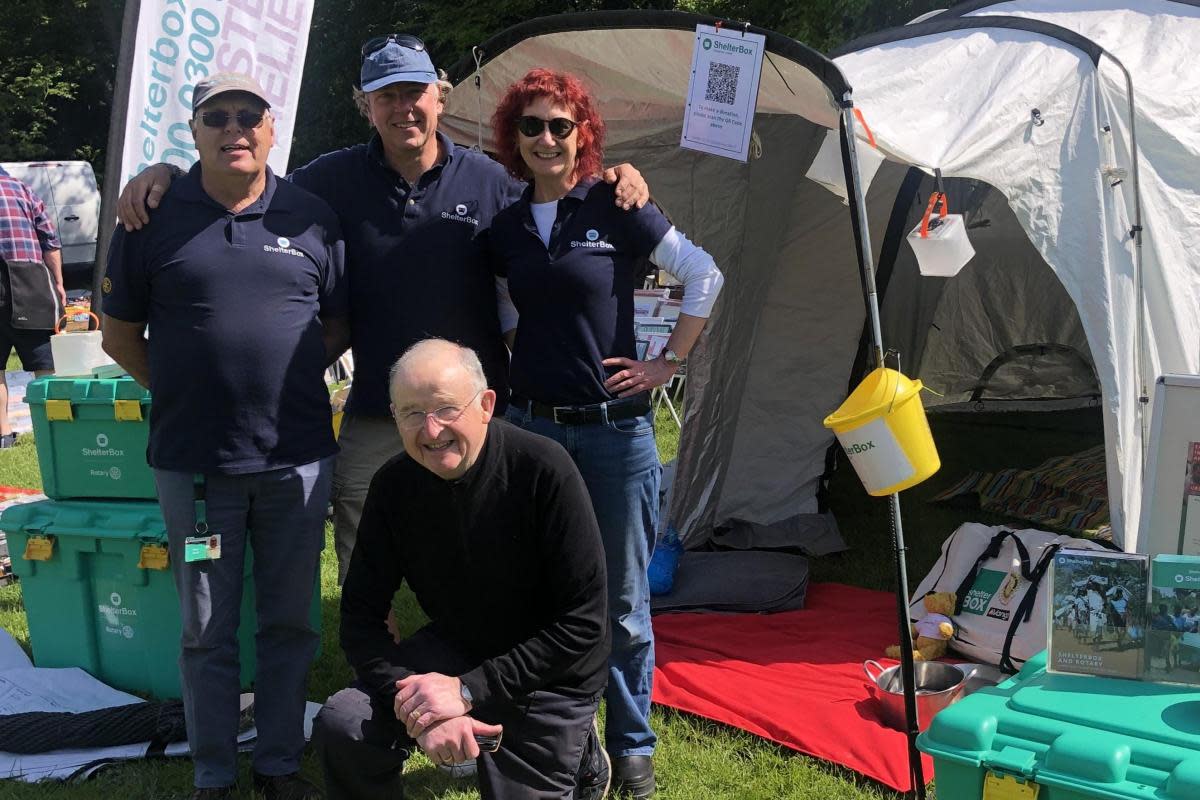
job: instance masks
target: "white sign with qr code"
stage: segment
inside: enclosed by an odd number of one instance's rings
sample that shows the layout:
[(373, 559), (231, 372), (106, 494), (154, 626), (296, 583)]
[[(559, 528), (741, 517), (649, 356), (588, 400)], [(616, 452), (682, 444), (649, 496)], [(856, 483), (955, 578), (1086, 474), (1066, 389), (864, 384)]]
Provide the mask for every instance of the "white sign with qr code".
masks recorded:
[(734, 30), (727, 30), (705, 25), (697, 25), (690, 83), (680, 146), (747, 162), (765, 45), (764, 35)]

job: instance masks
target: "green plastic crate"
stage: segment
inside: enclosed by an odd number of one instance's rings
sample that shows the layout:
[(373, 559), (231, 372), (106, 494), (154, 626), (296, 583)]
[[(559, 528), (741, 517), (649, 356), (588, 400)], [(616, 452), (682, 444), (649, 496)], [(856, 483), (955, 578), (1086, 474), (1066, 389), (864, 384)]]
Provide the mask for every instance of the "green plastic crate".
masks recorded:
[(982, 689), (940, 712), (918, 739), (918, 747), (934, 758), (937, 796), (950, 800), (1000, 800), (1036, 796), (1040, 800), (1196, 800), (1200, 797), (1200, 694), (1195, 689), (1130, 680), (1045, 672), (1045, 652), (1029, 660), (1019, 674), (994, 687)]
[[(46, 501), (11, 506), (0, 515), (0, 528), (7, 536), (14, 571), (20, 578), (36, 667), (80, 667), (111, 686), (164, 699), (180, 697), (179, 659), (181, 628), (177, 594), (169, 568), (139, 568), (144, 546), (166, 548), (166, 530), (158, 503), (125, 501)], [(248, 546), (239, 629), (241, 687), (250, 687), (255, 673), (255, 600), (251, 551)], [(54, 537), (49, 560), (29, 560), (24, 557), (29, 540)], [(321, 630), (319, 585), (314, 591), (311, 619), (314, 629)]]
[(152, 471), (146, 461), (148, 422), (151, 400), (149, 392), (128, 376), (113, 378), (64, 378), (47, 376), (33, 380), (26, 389), (26, 400), (29, 404), (44, 492), (49, 498), (155, 499), (157, 495)]

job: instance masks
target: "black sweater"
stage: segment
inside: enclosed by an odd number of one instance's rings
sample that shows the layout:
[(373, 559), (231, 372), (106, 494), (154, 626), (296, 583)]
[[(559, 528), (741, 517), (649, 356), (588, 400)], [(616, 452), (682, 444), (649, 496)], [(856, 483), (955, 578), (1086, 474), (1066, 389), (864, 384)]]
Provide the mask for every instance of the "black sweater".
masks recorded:
[(593, 508), (581, 476), (565, 450), (556, 443), (494, 418), (476, 463), (458, 480), (443, 480), (403, 454), (385, 463), (371, 482), (342, 596), (341, 645), (360, 680), (379, 697), (395, 696), (395, 681), (413, 673), (402, 661), (383, 623), (401, 581), (406, 579), (437, 634), (478, 666), (460, 676), (478, 707), (545, 688), (585, 697), (597, 693), (604, 685), (609, 644), (604, 555)]

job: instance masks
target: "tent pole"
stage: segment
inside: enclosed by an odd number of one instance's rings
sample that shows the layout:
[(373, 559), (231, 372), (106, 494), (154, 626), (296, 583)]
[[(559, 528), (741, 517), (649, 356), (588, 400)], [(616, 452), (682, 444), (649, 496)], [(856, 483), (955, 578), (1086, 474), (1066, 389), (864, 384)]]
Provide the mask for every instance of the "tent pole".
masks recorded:
[[(922, 800), (926, 797), (923, 765), (915, 742), (919, 733), (915, 689), (915, 669), (911, 626), (909, 618), (909, 593), (906, 565), (906, 548), (903, 534), (899, 494), (894, 492), (890, 497), (890, 517), (893, 536), (897, 582), (897, 609), (910, 776), (915, 797)], [(877, 366), (884, 367), (884, 352), (872, 249), (866, 213), (865, 196), (858, 166), (854, 113), (851, 99), (848, 92), (842, 101), (843, 145), (848, 155), (845, 166), (848, 189), (853, 193), (858, 231), (860, 273), (870, 319)]]
[(93, 267), (91, 309), (100, 316), (103, 298), (101, 286), (106, 271), (108, 250), (115, 228), (115, 207), (121, 183), (121, 175), (130, 88), (141, 2), (137, 0), (126, 0), (124, 11), (106, 148), (105, 170), (103, 178), (99, 219), (98, 239)]
[[(1137, 147), (1135, 101), (1132, 77), (1121, 61), (1106, 50), (1103, 54), (1119, 67), (1125, 78), (1128, 102), (1130, 133), (1130, 155), (1134, 201), (1134, 220), (1130, 232), (1135, 244), (1135, 266), (1137, 305), (1136, 314), (1136, 353), (1138, 361), (1137, 368), (1139, 383), (1139, 418), (1141, 425), (1141, 457), (1143, 477), (1147, 468), (1146, 413), (1149, 401), (1145, 351), (1145, 328), (1143, 254), (1143, 230), (1140, 197), (1139, 152)], [(1156, 380), (1157, 376), (1151, 376), (1151, 381)]]

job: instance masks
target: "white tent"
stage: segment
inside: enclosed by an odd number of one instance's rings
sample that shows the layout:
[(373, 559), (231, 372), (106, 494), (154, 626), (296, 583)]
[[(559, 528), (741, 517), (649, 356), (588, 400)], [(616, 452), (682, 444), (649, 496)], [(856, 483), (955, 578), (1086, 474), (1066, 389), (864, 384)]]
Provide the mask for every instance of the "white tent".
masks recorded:
[[(1188, 54), (1200, 46), (1200, 11), (1195, 4), (1153, 0), (1125, 4), (1106, 0), (1020, 0), (1009, 3), (966, 3), (919, 24), (860, 39), (835, 60), (847, 76), (879, 146), (894, 159), (952, 176), (986, 182), (1003, 196), (1027, 240), (1005, 235), (1003, 208), (982, 215), (1000, 223), (975, 235), (990, 248), (965, 274), (932, 289), (950, 292), (946, 318), (961, 323), (957, 330), (938, 330), (927, 348), (915, 347), (917, 373), (950, 390), (951, 399), (966, 399), (951, 376), (977, 382), (971, 371), (962, 371), (964, 351), (989, 352), (969, 337), (997, 329), (980, 323), (980, 317), (1008, 315), (1002, 327), (1025, 334), (1027, 346), (1071, 341), (1070, 352), (1091, 362), (1101, 390), (1114, 537), (1128, 549), (1136, 549), (1148, 407), (1142, 400), (1159, 373), (1200, 371), (1200, 170), (1194, 166), (1200, 156), (1200, 74), (1190, 66)], [(918, 314), (901, 315), (895, 303), (884, 302), (891, 342), (904, 340)], [(1030, 243), (1058, 280), (1047, 282), (1035, 260), (1005, 261)], [(1139, 267), (1133, 231), (1139, 200), (1144, 239)], [(1077, 313), (1062, 315), (1055, 296), (1065, 290)], [(1015, 275), (1038, 282), (1036, 288), (1010, 283)], [(1041, 396), (1053, 396), (1061, 384), (1046, 386)], [(1139, 158), (1135, 169), (1131, 154), (1135, 137)], [(1011, 303), (996, 315), (995, 304)], [(980, 314), (980, 302), (994, 305)]]
[[(692, 359), (672, 517), (692, 545), (734, 520), (779, 529), (797, 545), (810, 546), (832, 527), (817, 511), (832, 440), (820, 421), (846, 397), (866, 318), (850, 214), (840, 199), (804, 177), (851, 86), (878, 146), (891, 158), (875, 176), (867, 196), (871, 249), (901, 270), (906, 244), (889, 254), (887, 231), (911, 228), (912, 209), (901, 202), (908, 164), (942, 172), (954, 201), (973, 190), (994, 228), (972, 229), (979, 253), (952, 290), (960, 307), (996, 285), (980, 278), (988, 266), (1043, 261), (1052, 271), (1026, 297), (1069, 297), (1077, 314), (1047, 321), (1057, 303), (1030, 320), (1006, 316), (1004, 329), (1039, 328), (1027, 341), (1064, 343), (1087, 367), (1057, 380), (1050, 370), (1043, 395), (1079, 395), (1064, 383), (1094, 369), (1104, 418), (1114, 536), (1134, 549), (1142, 453), (1141, 387), (1165, 370), (1198, 371), (1197, 188), (1195, 75), (1154, 86), (1155, 103), (1135, 90), (1144, 236), (1145, 336), (1139, 337), (1129, 97), (1116, 59), (1061, 20), (1062, 25), (974, 11), (977, 16), (938, 18), (869, 39), (832, 63), (784, 37), (769, 33), (750, 161), (745, 164), (678, 148), (696, 22), (710, 20), (685, 14), (621, 12), (569, 15), (519, 25), (484, 44), (477, 86), (472, 63), (459, 64), (444, 126), (458, 142), (488, 144), (487, 118), (502, 89), (532, 66), (551, 65), (589, 78), (611, 132), (607, 161), (631, 160), (642, 170), (673, 221), (714, 255), (729, 278), (699, 355)], [(1175, 3), (1139, 3), (1137, 11), (1098, 1), (1104, 12), (1079, 12), (1082, 20), (1115, 15), (1122, 36), (1138, 36), (1143, 59), (1121, 56), (1141, 87), (1140, 68), (1158, 81), (1200, 48), (1195, 8)], [(922, 310), (884, 303), (884, 324), (899, 340)], [(1181, 9), (1169, 26), (1160, 7)], [(937, 353), (922, 339), (919, 360)], [(942, 359), (942, 375), (953, 369), (951, 352)], [(1088, 6), (1029, 2), (1017, 6)], [(1163, 102), (1174, 89), (1188, 94)]]

